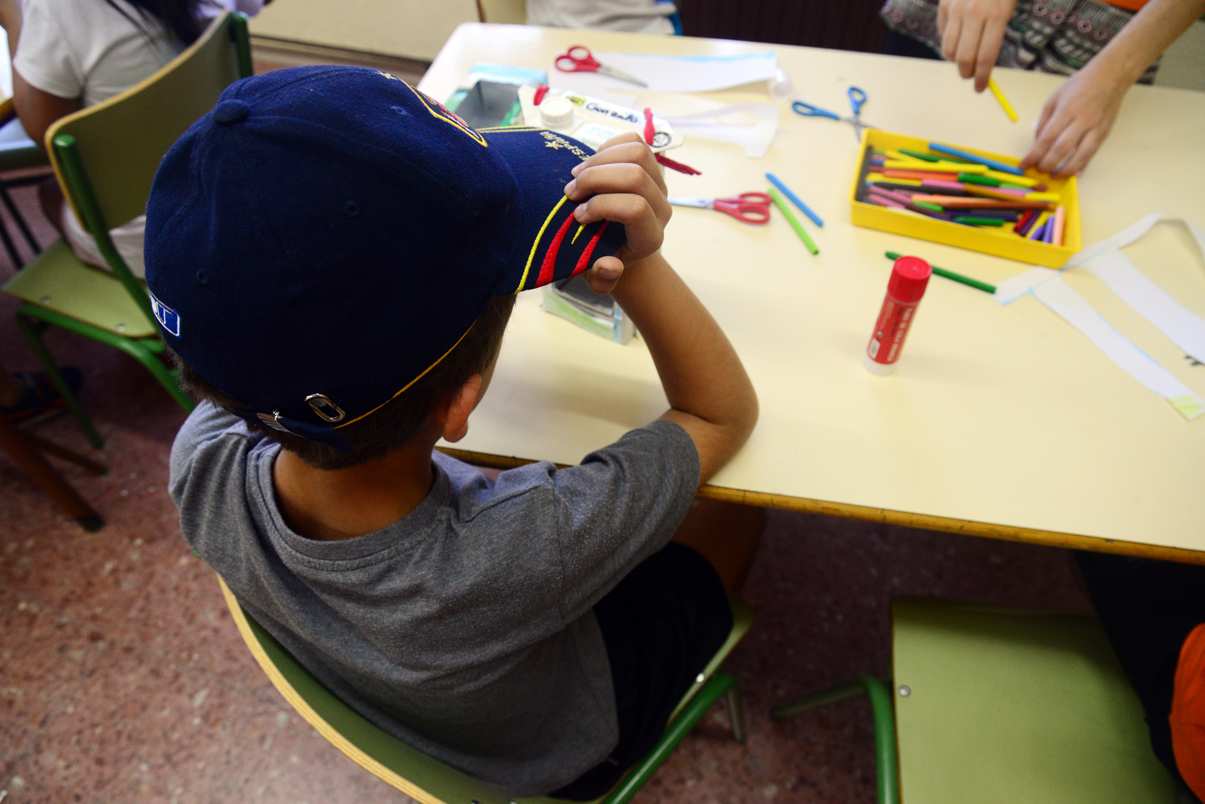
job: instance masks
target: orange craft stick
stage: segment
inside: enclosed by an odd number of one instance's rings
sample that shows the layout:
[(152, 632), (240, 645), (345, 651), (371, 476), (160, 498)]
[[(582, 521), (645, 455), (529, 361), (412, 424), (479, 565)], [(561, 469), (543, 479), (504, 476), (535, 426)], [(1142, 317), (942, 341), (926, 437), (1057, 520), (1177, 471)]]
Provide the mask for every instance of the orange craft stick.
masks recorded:
[(928, 179), (951, 180), (951, 174), (947, 172), (926, 171), (918, 170), (884, 169), (880, 172), (886, 176), (894, 178)]

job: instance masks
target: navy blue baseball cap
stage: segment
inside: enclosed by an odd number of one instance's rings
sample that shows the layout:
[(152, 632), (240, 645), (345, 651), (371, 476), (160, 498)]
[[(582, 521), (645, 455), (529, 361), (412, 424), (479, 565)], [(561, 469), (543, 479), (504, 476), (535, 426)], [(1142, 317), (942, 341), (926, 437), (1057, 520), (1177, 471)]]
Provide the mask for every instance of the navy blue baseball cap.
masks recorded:
[(238, 81), (169, 149), (155, 176), (146, 214), (145, 264), (153, 311), (167, 343), (205, 383), (242, 406), (238, 414), (305, 437), (339, 443), (336, 431), (370, 415), (409, 388), (456, 347), (491, 299), (575, 276), (624, 243), (623, 226), (602, 222), (583, 227), (572, 216), (575, 205), (562, 194), (574, 166), (593, 153), (586, 145), (552, 131), (524, 128), (474, 130), (454, 114), (393, 75), (371, 69), (323, 66), (281, 70)]

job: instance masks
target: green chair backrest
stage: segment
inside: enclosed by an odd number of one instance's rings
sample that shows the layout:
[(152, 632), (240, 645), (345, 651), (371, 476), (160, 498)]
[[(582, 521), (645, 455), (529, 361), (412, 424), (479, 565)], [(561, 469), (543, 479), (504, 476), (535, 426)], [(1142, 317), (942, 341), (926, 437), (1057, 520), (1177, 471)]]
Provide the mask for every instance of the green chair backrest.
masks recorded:
[(225, 583), (219, 580), (228, 608), (245, 643), (262, 669), (276, 688), (302, 717), (325, 738), (368, 772), (423, 804), (555, 804), (555, 800), (538, 797), (515, 799), (410, 747), (370, 722), (328, 690), (261, 626), (245, 614)]
[(57, 120), (46, 133), (45, 146), (65, 194), (84, 226), (96, 239), (100, 252), (127, 288), (150, 313), (145, 295), (112, 245), (108, 230), (144, 213), (154, 174), (164, 154), (192, 123), (212, 108), (221, 92), (233, 81), (252, 74), (246, 19), (239, 14), (227, 13), (215, 19), (197, 41), (152, 76), (114, 97)]
[(1055, 804), (1116, 804), (1176, 802), (1175, 785), (1151, 750), (1141, 709), (1097, 621), (1089, 617), (1010, 611), (936, 601), (900, 600), (893, 605), (893, 673), (902, 801), (930, 804)]

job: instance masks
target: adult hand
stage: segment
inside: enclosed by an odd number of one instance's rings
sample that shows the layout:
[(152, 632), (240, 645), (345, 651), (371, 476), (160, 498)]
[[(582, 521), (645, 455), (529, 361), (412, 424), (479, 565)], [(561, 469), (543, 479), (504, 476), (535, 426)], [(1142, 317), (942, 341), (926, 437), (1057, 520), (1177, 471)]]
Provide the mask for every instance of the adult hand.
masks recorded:
[(593, 155), (574, 168), (574, 179), (565, 187), (565, 196), (579, 203), (573, 214), (580, 224), (588, 224), (605, 219), (625, 226), (627, 242), (617, 255), (599, 258), (587, 273), (587, 281), (596, 293), (609, 293), (618, 282), (626, 265), (658, 253), (663, 240), (664, 228), (672, 214), (662, 170), (648, 147), (635, 132), (610, 139)]
[(1105, 66), (1091, 62), (1064, 83), (1045, 103), (1036, 130), (1035, 141), (1021, 163), (1023, 169), (1033, 166), (1050, 175), (1071, 175), (1080, 172), (1088, 163), (1107, 136), (1117, 116), (1121, 103), (1130, 84)]
[(996, 62), (1003, 40), (1005, 30), (1015, 8), (1016, 0), (939, 0), (937, 22), (942, 54), (947, 60), (956, 62), (962, 79), (974, 78), (975, 92), (982, 92), (987, 86), (991, 71)]

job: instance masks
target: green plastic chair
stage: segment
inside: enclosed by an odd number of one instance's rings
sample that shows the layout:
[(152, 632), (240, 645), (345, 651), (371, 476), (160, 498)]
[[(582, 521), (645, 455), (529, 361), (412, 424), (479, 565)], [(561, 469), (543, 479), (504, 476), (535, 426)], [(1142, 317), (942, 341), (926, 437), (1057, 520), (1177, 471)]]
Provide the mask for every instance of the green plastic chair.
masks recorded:
[(154, 173), (167, 150), (191, 124), (209, 110), (229, 83), (252, 73), (246, 19), (235, 13), (218, 17), (194, 44), (149, 78), (117, 96), (56, 121), (46, 134), (47, 152), (65, 194), (81, 221), (95, 239), (111, 273), (83, 264), (64, 241), (55, 242), (1, 288), (21, 300), (16, 319), (24, 335), (94, 447), (102, 446), (103, 440), (64, 382), (41, 337), (46, 327), (54, 325), (120, 349), (145, 366), (186, 412), (194, 406), (163, 357), (166, 349), (154, 322), (144, 282), (132, 274), (110, 239), (111, 222), (121, 223), (144, 213)]
[(878, 802), (885, 804), (903, 801), (930, 804), (1076, 804), (1152, 804), (1177, 802), (1177, 785), (1151, 751), (1141, 709), (1097, 621), (1089, 617), (1005, 610), (929, 600), (900, 600), (893, 605), (893, 686), (865, 676), (774, 709), (771, 716), (778, 720), (825, 703), (869, 693), (875, 727)]
[[(345, 755), (380, 780), (424, 804), (551, 804), (559, 800), (543, 797), (513, 798), (498, 790), (412, 748), (380, 729), (341, 701), (303, 668), (269, 633), (247, 616), (227, 586), (218, 578), (221, 589), (240, 636), (273, 685), (302, 718)], [(727, 640), (672, 715), (665, 734), (648, 756), (599, 802), (618, 804), (630, 801), (716, 701), (725, 697), (735, 739), (744, 742), (743, 714), (735, 679), (718, 668), (748, 631), (753, 617), (747, 606), (733, 600), (734, 627)]]

